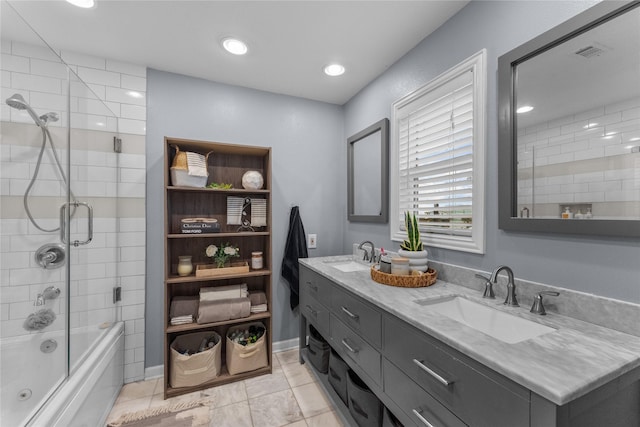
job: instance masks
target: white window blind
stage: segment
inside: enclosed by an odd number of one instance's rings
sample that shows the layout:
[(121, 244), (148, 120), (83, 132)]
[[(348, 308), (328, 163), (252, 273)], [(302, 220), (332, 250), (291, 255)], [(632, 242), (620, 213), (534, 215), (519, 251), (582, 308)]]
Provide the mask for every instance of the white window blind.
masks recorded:
[[(483, 93), (476, 85), (481, 85), (476, 64), (472, 60), (470, 64), (464, 63), (444, 74), (420, 90), (394, 105), (394, 134), (395, 141), (396, 183), (391, 188), (397, 192), (392, 199), (392, 214), (397, 226), (394, 231), (392, 223), (392, 237), (398, 239), (405, 230), (403, 219), (405, 210), (418, 215), (422, 238), (424, 244), (477, 252), (484, 252), (484, 216), (476, 204), (483, 208), (482, 198), (483, 188), (484, 136), (483, 113), (484, 106)], [(482, 242), (477, 240), (481, 234)]]

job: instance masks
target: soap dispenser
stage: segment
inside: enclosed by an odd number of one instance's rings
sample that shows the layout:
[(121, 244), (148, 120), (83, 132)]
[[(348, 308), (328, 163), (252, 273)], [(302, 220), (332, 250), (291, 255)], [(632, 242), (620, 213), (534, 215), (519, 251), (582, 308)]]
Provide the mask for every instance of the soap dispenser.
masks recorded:
[(565, 209), (563, 213), (562, 214), (562, 219), (569, 219), (573, 218), (573, 214), (570, 209), (569, 207), (565, 207)]

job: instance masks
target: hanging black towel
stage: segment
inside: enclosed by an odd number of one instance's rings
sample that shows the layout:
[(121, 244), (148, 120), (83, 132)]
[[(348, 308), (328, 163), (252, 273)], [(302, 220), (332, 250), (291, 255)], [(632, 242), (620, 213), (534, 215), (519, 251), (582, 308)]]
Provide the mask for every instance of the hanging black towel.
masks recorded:
[(288, 282), (291, 290), (290, 297), (290, 306), (292, 311), (299, 305), (299, 269), (298, 258), (308, 258), (304, 226), (300, 217), (298, 206), (294, 206), (291, 210), (290, 215), (289, 229), (285, 248), (285, 252), (282, 263), (281, 274), (284, 279)]

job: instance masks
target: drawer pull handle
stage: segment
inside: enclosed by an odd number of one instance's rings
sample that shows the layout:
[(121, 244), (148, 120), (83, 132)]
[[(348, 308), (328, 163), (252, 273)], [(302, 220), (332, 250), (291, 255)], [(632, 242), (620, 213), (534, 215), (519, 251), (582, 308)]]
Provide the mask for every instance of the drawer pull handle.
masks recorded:
[(427, 373), (438, 381), (442, 384), (446, 386), (450, 386), (453, 382), (454, 381), (449, 381), (444, 378), (426, 366), (420, 361), (416, 360), (418, 359), (413, 359), (413, 362), (421, 369)]
[(317, 317), (317, 311), (313, 309), (313, 307), (309, 305), (306, 305), (307, 308), (314, 317)]
[(313, 285), (313, 283), (309, 281), (306, 282), (308, 286), (316, 292), (318, 291), (318, 287), (315, 285)]
[(352, 353), (357, 354), (358, 352), (359, 351), (355, 349), (348, 344), (344, 338), (341, 342), (348, 351)]
[(346, 308), (343, 306), (341, 306), (342, 311), (346, 314), (351, 318), (354, 320), (356, 320), (360, 317), (358, 315), (354, 314)]
[(435, 426), (425, 419), (419, 411), (415, 409), (412, 410), (412, 411), (417, 418), (424, 424), (428, 427), (435, 427)]

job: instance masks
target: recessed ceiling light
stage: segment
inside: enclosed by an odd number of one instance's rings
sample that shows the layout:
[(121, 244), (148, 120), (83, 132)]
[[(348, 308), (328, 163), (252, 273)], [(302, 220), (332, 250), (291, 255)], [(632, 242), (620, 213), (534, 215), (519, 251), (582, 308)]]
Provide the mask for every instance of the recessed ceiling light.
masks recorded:
[(240, 40), (233, 38), (225, 38), (222, 42), (224, 49), (231, 53), (235, 55), (243, 55), (247, 53), (248, 49), (246, 44)]
[(75, 6), (82, 8), (92, 8), (96, 5), (94, 0), (65, 0), (69, 3)]
[(529, 112), (533, 110), (535, 108), (532, 106), (524, 105), (526, 106), (519, 107), (516, 111), (516, 113), (520, 114)]
[(345, 67), (339, 64), (329, 64), (331, 65), (327, 65), (324, 69), (324, 73), (329, 76), (338, 76), (342, 75), (345, 71)]

